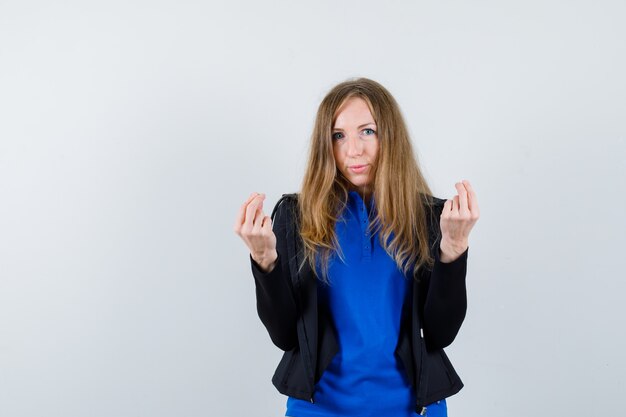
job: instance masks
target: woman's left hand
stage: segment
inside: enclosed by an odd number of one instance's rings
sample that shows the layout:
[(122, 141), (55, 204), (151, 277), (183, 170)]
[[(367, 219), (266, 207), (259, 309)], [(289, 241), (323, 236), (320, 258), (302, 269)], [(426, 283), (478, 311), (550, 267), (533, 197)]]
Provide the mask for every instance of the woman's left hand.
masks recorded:
[(441, 238), (440, 248), (441, 252), (440, 260), (445, 263), (455, 261), (468, 247), (468, 238), (472, 228), (479, 218), (479, 209), (476, 194), (468, 180), (464, 180), (455, 184), (458, 194), (452, 199), (446, 201), (440, 218)]

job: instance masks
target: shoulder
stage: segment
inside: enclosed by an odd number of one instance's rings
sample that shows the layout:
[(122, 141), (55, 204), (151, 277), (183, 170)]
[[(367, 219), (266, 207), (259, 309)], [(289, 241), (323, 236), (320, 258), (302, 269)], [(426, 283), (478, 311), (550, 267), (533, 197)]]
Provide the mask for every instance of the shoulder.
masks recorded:
[(425, 207), (430, 209), (431, 211), (441, 213), (444, 205), (447, 200), (436, 197), (432, 195), (420, 194)]
[(299, 197), (299, 193), (289, 193), (285, 194), (282, 194), (281, 199), (280, 197), (279, 202), (284, 200), (293, 202), (297, 202)]
[(443, 206), (447, 200), (446, 199), (442, 199), (437, 197), (431, 196), (431, 197), (433, 200), (435, 205), (443, 207)]
[(279, 221), (284, 222), (292, 218), (297, 213), (298, 197), (298, 193), (290, 193), (286, 194), (283, 194), (276, 203), (273, 209), (271, 217), (274, 222), (275, 217)]
[(424, 203), (425, 209), (425, 214), (429, 232), (429, 239), (433, 242), (437, 241), (439, 237), (440, 233), (440, 219), (446, 199), (442, 199), (431, 195), (422, 195)]

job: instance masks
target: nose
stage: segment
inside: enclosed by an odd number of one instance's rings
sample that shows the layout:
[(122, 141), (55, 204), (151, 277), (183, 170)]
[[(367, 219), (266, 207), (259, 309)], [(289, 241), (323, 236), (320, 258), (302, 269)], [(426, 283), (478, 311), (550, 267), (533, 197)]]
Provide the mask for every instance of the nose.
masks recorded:
[(347, 139), (347, 155), (351, 157), (356, 156), (360, 156), (363, 152), (363, 144), (361, 139), (358, 134), (351, 134)]

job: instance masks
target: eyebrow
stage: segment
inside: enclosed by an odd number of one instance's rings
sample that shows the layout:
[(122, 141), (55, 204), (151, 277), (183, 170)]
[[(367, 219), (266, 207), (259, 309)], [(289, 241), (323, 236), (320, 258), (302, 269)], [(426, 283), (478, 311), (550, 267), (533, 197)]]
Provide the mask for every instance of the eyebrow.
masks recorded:
[[(376, 123), (374, 122), (370, 122), (363, 124), (359, 126), (358, 125), (358, 129), (362, 128), (369, 125), (376, 125)], [(342, 130), (344, 129), (333, 127), (333, 130)]]

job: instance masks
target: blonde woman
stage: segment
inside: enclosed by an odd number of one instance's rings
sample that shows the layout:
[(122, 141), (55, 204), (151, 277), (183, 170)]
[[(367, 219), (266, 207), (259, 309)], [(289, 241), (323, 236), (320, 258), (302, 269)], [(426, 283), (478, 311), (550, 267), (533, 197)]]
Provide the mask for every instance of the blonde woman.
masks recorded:
[(466, 314), (466, 273), (469, 233), (480, 216), (476, 194), (468, 181), (455, 183), (457, 195), (446, 201), (433, 196), (419, 168), (402, 115), (394, 98), (382, 85), (370, 79), (360, 78), (341, 82), (328, 93), (319, 106), (312, 136), (308, 164), (299, 194), (284, 194), (269, 217), (263, 211), (264, 194), (253, 193), (239, 210), (234, 229), (247, 245), (256, 289), (258, 314), (274, 344), (285, 352), (271, 380), (279, 392), (288, 396), (286, 415), (294, 417), (349, 416), (447, 416), (446, 399), (464, 387), (443, 349), (455, 339)]

